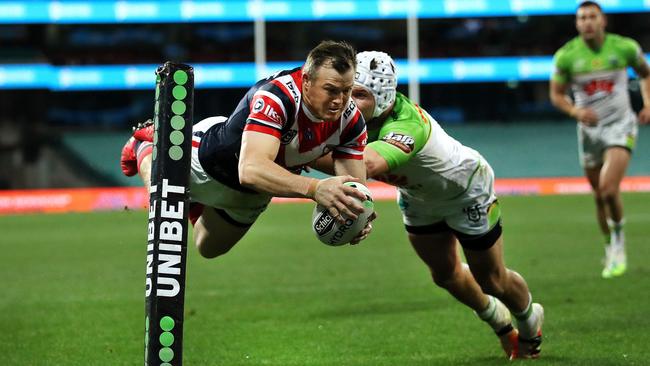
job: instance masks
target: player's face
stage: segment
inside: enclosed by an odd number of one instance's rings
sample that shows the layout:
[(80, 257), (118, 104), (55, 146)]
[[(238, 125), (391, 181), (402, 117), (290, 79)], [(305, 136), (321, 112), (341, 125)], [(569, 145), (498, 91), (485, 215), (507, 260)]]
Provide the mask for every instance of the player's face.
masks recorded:
[(576, 27), (580, 35), (586, 40), (594, 39), (601, 36), (604, 32), (606, 24), (606, 19), (603, 13), (595, 6), (586, 6), (578, 9), (576, 17)]
[(311, 113), (312, 113), (318, 118), (330, 121), (339, 119), (349, 101), (354, 80), (354, 71), (352, 68), (343, 74), (339, 74), (337, 70), (325, 65), (316, 70), (315, 78), (310, 79), (307, 75), (303, 75), (304, 84), (303, 86), (304, 100)]
[(352, 90), (352, 98), (363, 116), (365, 121), (369, 121), (372, 119), (375, 106), (375, 102), (374, 97), (371, 92), (361, 86), (355, 85)]

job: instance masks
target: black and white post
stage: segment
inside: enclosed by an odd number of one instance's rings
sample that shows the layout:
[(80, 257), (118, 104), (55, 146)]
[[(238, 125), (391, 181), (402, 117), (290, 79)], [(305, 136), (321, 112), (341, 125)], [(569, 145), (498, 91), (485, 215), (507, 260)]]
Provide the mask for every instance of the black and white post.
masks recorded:
[(155, 106), (154, 123), (155, 128), (150, 191), (150, 203), (148, 225), (146, 272), (145, 366), (182, 365), (185, 277), (188, 229), (189, 195), (189, 175), (191, 159), (191, 143), (194, 82), (193, 67), (186, 65), (167, 62), (156, 70)]

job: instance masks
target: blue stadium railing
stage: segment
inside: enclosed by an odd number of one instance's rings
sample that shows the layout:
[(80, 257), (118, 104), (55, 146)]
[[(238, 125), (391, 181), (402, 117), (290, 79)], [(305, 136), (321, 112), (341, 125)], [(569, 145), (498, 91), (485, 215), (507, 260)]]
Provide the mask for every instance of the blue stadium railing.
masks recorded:
[[(53, 66), (45, 64), (17, 64), (15, 65), (0, 65), (0, 89), (48, 89), (53, 91), (147, 89), (154, 88), (154, 72), (157, 65), (67, 66)], [(440, 59), (421, 59), (416, 69), (420, 83), (496, 82), (513, 81), (539, 81), (548, 80), (552, 69), (552, 57), (507, 57)], [(268, 63), (266, 69), (258, 71), (253, 63), (192, 64), (195, 68), (195, 84), (197, 88), (227, 88), (248, 87), (264, 76), (268, 75), (275, 71), (300, 66), (300, 63), (283, 62), (285, 63)], [(409, 67), (406, 60), (397, 60), (397, 66), (400, 70), (400, 82), (406, 82), (409, 74)]]
[[(410, 12), (421, 18), (479, 17), (571, 14), (575, 12), (577, 1), (573, 0), (358, 0), (354, 1), (330, 0), (220, 0), (166, 0), (158, 1), (136, 0), (95, 0), (91, 1), (69, 0), (33, 0), (29, 1), (3, 0), (0, 3), (0, 23), (151, 23), (227, 21), (251, 21), (260, 17), (270, 21), (310, 21), (325, 20), (405, 18)], [(650, 11), (650, 0), (614, 0), (616, 1), (600, 1), (606, 12), (643, 12)]]

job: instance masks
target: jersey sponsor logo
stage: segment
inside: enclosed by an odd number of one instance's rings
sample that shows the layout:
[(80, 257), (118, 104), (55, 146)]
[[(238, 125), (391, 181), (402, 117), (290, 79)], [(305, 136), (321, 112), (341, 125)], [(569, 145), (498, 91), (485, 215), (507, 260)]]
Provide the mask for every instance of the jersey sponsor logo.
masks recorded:
[(295, 103), (298, 103), (299, 101), (299, 96), (296, 89), (298, 89), (297, 88), (293, 80), (290, 80), (285, 83), (285, 84), (288, 90), (292, 93)]
[(253, 108), (253, 112), (255, 113), (259, 112), (264, 108), (265, 104), (263, 100), (264, 99), (258, 98), (255, 102)]
[(595, 58), (591, 60), (591, 64), (592, 68), (597, 69), (601, 68), (603, 65), (603, 61), (599, 58)]
[(615, 85), (613, 81), (605, 79), (603, 80), (594, 80), (588, 83), (583, 86), (583, 90), (587, 95), (591, 96), (599, 92), (604, 92), (608, 94), (612, 94)]
[(298, 132), (297, 130), (291, 129), (282, 134), (281, 139), (281, 144), (283, 145), (287, 145), (294, 139)]
[(355, 104), (351, 99), (348, 107), (343, 114), (343, 118), (345, 119), (349, 119), (350, 116), (357, 106)]
[(390, 132), (389, 134), (385, 135), (382, 139), (383, 141), (388, 143), (398, 148), (407, 154), (411, 153), (413, 150), (415, 141), (413, 137), (407, 135)]
[(264, 109), (263, 114), (270, 118), (272, 120), (278, 123), (281, 123), (282, 121), (280, 116), (279, 115), (272, 106), (268, 105), (266, 105), (266, 107)]

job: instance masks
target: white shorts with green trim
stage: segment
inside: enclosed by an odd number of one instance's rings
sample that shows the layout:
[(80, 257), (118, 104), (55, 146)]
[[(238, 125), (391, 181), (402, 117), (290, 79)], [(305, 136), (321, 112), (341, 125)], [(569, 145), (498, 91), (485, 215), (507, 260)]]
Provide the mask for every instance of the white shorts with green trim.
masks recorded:
[(412, 196), (407, 189), (398, 189), (398, 204), (402, 212), (404, 224), (408, 226), (427, 226), (437, 223), (444, 222), (454, 230), (467, 235), (478, 236), (488, 233), (500, 220), (500, 210), (496, 195), (494, 193), (494, 173), (488, 162), (482, 161), (473, 177), (467, 190), (457, 197), (446, 201), (437, 201), (433, 196), (426, 198), (420, 193)]
[(580, 123), (577, 124), (578, 145), (578, 150), (580, 162), (583, 168), (594, 168), (600, 166), (604, 163), (604, 153), (607, 148), (612, 147), (622, 147), (627, 149), (631, 152), (633, 151), (636, 143), (638, 132), (638, 126), (637, 119), (633, 112), (624, 121), (590, 127)]
[[(204, 170), (199, 161), (198, 152), (199, 148), (193, 146), (191, 160), (190, 187), (190, 197), (193, 202), (197, 202), (201, 204), (223, 210), (231, 218), (237, 222), (243, 224), (252, 224), (266, 208), (271, 200), (272, 196), (264, 194), (254, 194), (242, 192), (229, 187), (211, 178)], [(216, 123), (221, 123), (227, 119), (224, 117), (210, 117), (194, 125), (193, 132), (204, 131)], [(192, 140), (200, 140), (195, 135)]]

